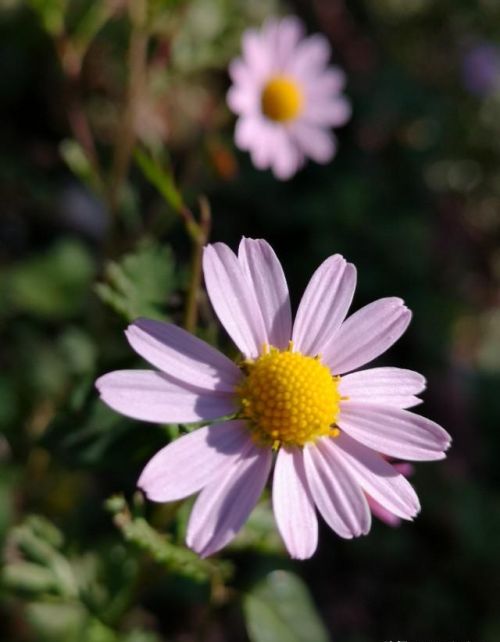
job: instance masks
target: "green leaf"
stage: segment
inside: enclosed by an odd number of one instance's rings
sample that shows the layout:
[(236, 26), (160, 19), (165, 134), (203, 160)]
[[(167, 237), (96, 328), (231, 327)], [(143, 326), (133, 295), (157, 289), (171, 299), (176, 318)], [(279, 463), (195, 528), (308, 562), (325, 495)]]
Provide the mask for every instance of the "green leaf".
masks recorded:
[(96, 190), (99, 185), (99, 179), (95, 174), (94, 170), (82, 146), (76, 141), (72, 139), (63, 139), (59, 146), (59, 150), (62, 157), (74, 175), (87, 185)]
[(299, 577), (289, 572), (278, 570), (269, 574), (264, 581), (256, 585), (244, 598), (243, 605), (247, 630), (251, 642), (329, 642), (329, 636), (315, 608), (307, 587)]
[(53, 36), (60, 36), (64, 30), (64, 19), (67, 8), (67, 4), (66, 0), (30, 0), (30, 5), (38, 14), (46, 31)]
[(27, 260), (12, 269), (7, 278), (7, 288), (12, 305), (19, 310), (46, 318), (64, 318), (76, 316), (82, 308), (95, 271), (93, 260), (84, 245), (76, 241), (67, 239), (60, 242), (44, 253)]
[(140, 245), (136, 251), (126, 255), (118, 262), (110, 262), (105, 271), (106, 282), (96, 285), (96, 291), (99, 297), (117, 312), (130, 321), (140, 316), (146, 316), (150, 318), (165, 319), (166, 315), (163, 310), (169, 295), (175, 287), (173, 255), (170, 248), (151, 242), (147, 242)]
[(171, 206), (174, 211), (178, 212), (185, 207), (181, 194), (176, 187), (172, 175), (166, 169), (161, 167), (154, 159), (150, 157), (140, 150), (136, 150), (134, 157), (139, 167), (150, 184), (155, 187), (167, 203)]
[(132, 542), (139, 548), (149, 553), (155, 561), (165, 566), (171, 571), (199, 582), (210, 580), (215, 581), (220, 581), (230, 576), (232, 571), (230, 565), (218, 560), (201, 559), (198, 555), (187, 549), (177, 545), (168, 540), (166, 536), (157, 531), (142, 517), (132, 515), (126, 502), (122, 496), (113, 496), (107, 500), (106, 507), (114, 516), (115, 525), (120, 529), (126, 541)]
[(10, 545), (15, 547), (24, 558), (5, 567), (2, 574), (2, 582), (12, 588), (28, 592), (41, 593), (49, 592), (70, 598), (74, 598), (78, 594), (78, 589), (73, 571), (67, 558), (58, 550), (63, 544), (62, 535), (57, 528), (42, 516), (30, 516), (21, 524), (13, 528), (9, 535)]
[(54, 603), (37, 601), (28, 604), (26, 610), (27, 620), (36, 633), (36, 639), (42, 642), (118, 642), (117, 636), (109, 629), (89, 616), (85, 608), (80, 603)]

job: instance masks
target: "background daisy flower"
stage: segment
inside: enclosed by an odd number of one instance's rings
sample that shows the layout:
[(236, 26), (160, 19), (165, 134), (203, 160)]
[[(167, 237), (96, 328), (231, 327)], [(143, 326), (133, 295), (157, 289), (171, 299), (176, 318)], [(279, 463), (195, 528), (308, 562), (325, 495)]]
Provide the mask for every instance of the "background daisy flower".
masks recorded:
[(320, 35), (306, 37), (302, 23), (296, 17), (287, 17), (280, 20), (269, 20), (260, 31), (249, 29), (242, 36), (242, 56), (231, 63), (229, 71), (233, 83), (227, 98), (229, 106), (239, 117), (236, 125), (235, 138), (237, 146), (250, 152), (254, 165), (260, 169), (271, 168), (277, 178), (288, 179), (300, 169), (307, 156), (319, 163), (326, 163), (334, 156), (336, 149), (335, 138), (328, 128), (342, 125), (350, 118), (350, 104), (341, 94), (345, 81), (344, 73), (336, 67), (328, 66), (331, 51), (327, 39)]
[(243, 361), (236, 364), (206, 343), (171, 324), (139, 318), (125, 333), (134, 350), (159, 370), (130, 370), (107, 373), (96, 382), (103, 400), (118, 412), (138, 419), (160, 422), (215, 421), (161, 449), (146, 466), (137, 484), (153, 502), (175, 501), (199, 492), (188, 525), (187, 544), (204, 557), (218, 551), (235, 536), (260, 498), (276, 454), (272, 490), (273, 510), (279, 531), (292, 558), (307, 558), (316, 551), (318, 531), (316, 509), (335, 532), (346, 539), (368, 533), (371, 523), (370, 502), (379, 514), (410, 520), (419, 512), (419, 501), (409, 482), (385, 457), (419, 461), (443, 459), (451, 437), (437, 424), (406, 409), (417, 404), (426, 380), (416, 372), (397, 368), (381, 367), (352, 372), (385, 352), (405, 331), (412, 315), (399, 298), (383, 298), (368, 305), (346, 318), (356, 286), (356, 269), (337, 254), (326, 259), (314, 273), (301, 300), (293, 325), (288, 290), (282, 268), (270, 245), (261, 240), (242, 239), (237, 256), (223, 243), (210, 244), (204, 252), (204, 274), (209, 297), (220, 321), (243, 355)]

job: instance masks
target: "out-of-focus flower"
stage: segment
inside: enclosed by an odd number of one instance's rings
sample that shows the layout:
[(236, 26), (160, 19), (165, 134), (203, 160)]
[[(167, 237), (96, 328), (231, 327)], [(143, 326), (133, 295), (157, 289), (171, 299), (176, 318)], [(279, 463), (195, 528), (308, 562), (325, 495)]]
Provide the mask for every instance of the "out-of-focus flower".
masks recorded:
[(288, 179), (300, 169), (307, 156), (319, 163), (329, 162), (336, 152), (336, 140), (328, 128), (342, 125), (349, 119), (351, 112), (350, 104), (341, 93), (345, 83), (345, 75), (339, 68), (328, 66), (330, 48), (327, 40), (321, 34), (305, 37), (302, 23), (296, 17), (288, 17), (281, 20), (269, 20), (260, 31), (249, 29), (242, 36), (242, 56), (231, 63), (229, 71), (233, 84), (229, 91), (227, 100), (230, 107), (239, 117), (236, 125), (235, 138), (237, 146), (250, 152), (254, 165), (260, 169), (271, 168), (278, 179)]
[(140, 318), (125, 332), (132, 348), (159, 370), (126, 370), (106, 374), (96, 382), (103, 400), (114, 409), (133, 418), (156, 422), (216, 422), (190, 433), (159, 451), (144, 468), (138, 483), (151, 500), (161, 502), (178, 500), (199, 492), (188, 525), (187, 544), (204, 557), (218, 551), (235, 536), (255, 506), (269, 476), (274, 454), (276, 459), (273, 481), (273, 510), (280, 533), (291, 556), (307, 559), (317, 549), (317, 509), (333, 530), (346, 539), (368, 533), (372, 520), (367, 495), (394, 517), (411, 520), (419, 510), (419, 501), (409, 482), (384, 457), (414, 460), (442, 460), (451, 438), (438, 424), (406, 410), (420, 402), (417, 396), (425, 387), (424, 377), (410, 370), (383, 367), (351, 372), (382, 354), (403, 334), (412, 316), (400, 298), (379, 299), (345, 319), (355, 290), (356, 268), (337, 254), (325, 260), (310, 279), (293, 323), (284, 271), (271, 247), (263, 240), (242, 239), (237, 257), (224, 243), (209, 244), (204, 253), (205, 282), (213, 307), (222, 323), (244, 357), (237, 365), (212, 347), (173, 325)]
[(464, 53), (462, 57), (462, 77), (464, 86), (467, 91), (478, 96), (487, 96), (500, 87), (500, 47), (491, 43), (484, 42), (468, 48)]

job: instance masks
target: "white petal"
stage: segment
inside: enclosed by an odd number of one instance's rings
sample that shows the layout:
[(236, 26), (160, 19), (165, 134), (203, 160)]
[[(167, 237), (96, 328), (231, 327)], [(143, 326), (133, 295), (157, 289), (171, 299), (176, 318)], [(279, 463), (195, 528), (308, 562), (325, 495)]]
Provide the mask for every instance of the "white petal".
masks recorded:
[(174, 501), (184, 498), (197, 492), (223, 474), (246, 452), (251, 445), (250, 433), (242, 421), (228, 421), (223, 423), (201, 428), (181, 437), (155, 454), (145, 467), (138, 481), (138, 485), (151, 501), (162, 502)]
[(206, 247), (204, 251), (203, 264), (206, 287), (213, 307), (220, 321), (241, 352), (247, 357), (256, 358), (260, 353), (267, 339), (260, 311), (256, 300), (254, 291), (249, 287), (241, 266), (235, 254), (224, 243), (216, 243)]
[(245, 455), (236, 462), (226, 474), (204, 488), (195, 502), (189, 521), (186, 541), (188, 546), (204, 557), (215, 553), (232, 540), (241, 528), (259, 499), (268, 478), (272, 460), (271, 449), (253, 445)]
[(301, 450), (281, 448), (277, 456), (274, 473), (272, 499), (273, 497), (273, 509), (277, 525), (286, 547), (292, 558), (303, 559), (310, 558), (317, 548), (318, 526), (314, 506), (308, 486), (304, 468), (303, 455)]
[(216, 419), (236, 412), (237, 408), (233, 394), (204, 391), (184, 383), (180, 383), (161, 372), (142, 370), (125, 370), (108, 373), (95, 381), (102, 400), (114, 410), (129, 417), (145, 421), (164, 423), (185, 423)]
[(366, 499), (357, 482), (348, 470), (340, 457), (329, 449), (324, 447), (321, 439), (313, 445), (309, 445), (304, 448), (305, 469), (310, 490), (315, 504), (325, 520), (334, 531), (340, 536), (348, 539), (365, 534), (370, 530), (371, 522), (371, 515)]
[(272, 248), (266, 241), (243, 238), (239, 247), (238, 258), (249, 283), (249, 287), (253, 288), (263, 319), (268, 344), (283, 349), (287, 348), (291, 335), (291, 310), (287, 284), (282, 267)]
[(438, 460), (445, 457), (445, 453), (451, 442), (451, 438), (445, 430), (433, 421), (405, 410), (372, 404), (342, 401), (340, 405), (340, 412), (337, 425), (355, 439), (376, 451), (389, 456), (410, 460)]
[(241, 372), (235, 364), (220, 352), (205, 342), (175, 325), (148, 319), (140, 318), (128, 327), (126, 334), (129, 343), (136, 352), (154, 366), (166, 373), (173, 378), (203, 389), (232, 392), (241, 378)]
[(325, 345), (340, 327), (350, 306), (356, 285), (356, 270), (352, 264), (348, 264), (341, 255), (334, 255), (325, 260), (314, 273), (305, 291), (299, 306), (294, 324), (292, 337), (295, 349), (305, 354), (314, 355), (322, 353)]
[(405, 519), (411, 519), (419, 512), (420, 508), (418, 497), (412, 487), (403, 475), (399, 474), (395, 468), (385, 460), (382, 456), (351, 438), (344, 432), (338, 438), (332, 439), (325, 443), (328, 448), (340, 451), (344, 461), (361, 488), (385, 508), (399, 517)]
[(343, 397), (347, 397), (350, 401), (380, 404), (402, 408), (412, 407), (422, 401), (415, 396), (423, 391), (426, 386), (425, 378), (418, 373), (410, 370), (390, 367), (382, 367), (364, 370), (345, 375), (341, 379), (339, 385), (339, 392)]
[(323, 349), (323, 358), (334, 374), (342, 374), (355, 369), (369, 362), (384, 352), (397, 341), (407, 328), (411, 319), (411, 313), (406, 307), (401, 299), (394, 297), (388, 297), (374, 302), (362, 308), (349, 317), (331, 339), (328, 345)]

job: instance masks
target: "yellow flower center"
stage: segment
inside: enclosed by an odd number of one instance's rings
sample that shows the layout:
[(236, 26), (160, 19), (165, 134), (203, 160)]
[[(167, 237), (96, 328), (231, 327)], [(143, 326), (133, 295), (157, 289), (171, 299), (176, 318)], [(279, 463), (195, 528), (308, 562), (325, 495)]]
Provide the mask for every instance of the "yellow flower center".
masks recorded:
[(340, 395), (338, 391), (339, 377), (333, 377), (329, 369), (321, 363), (320, 358), (307, 356), (290, 350), (282, 351), (272, 347), (254, 361), (246, 362), (248, 375), (239, 386), (237, 391), (241, 404), (241, 416), (248, 420), (256, 438), (259, 442), (272, 445), (276, 449), (282, 444), (292, 446), (302, 446), (326, 435), (335, 436), (340, 433), (335, 425), (339, 410)]
[(285, 76), (276, 76), (267, 82), (262, 92), (261, 101), (262, 112), (270, 119), (279, 122), (284, 122), (292, 120), (298, 116), (302, 110), (303, 104), (303, 94), (301, 89), (295, 81)]

